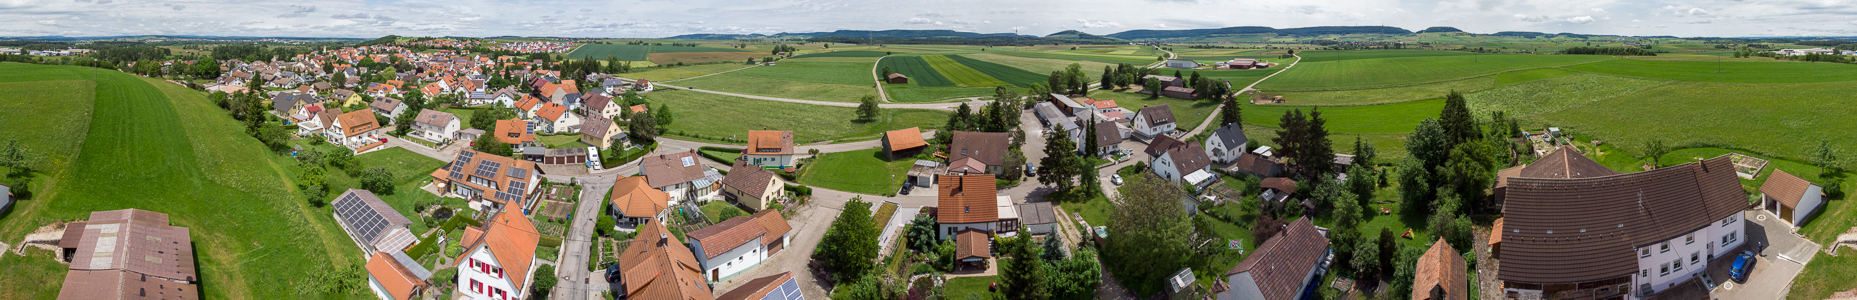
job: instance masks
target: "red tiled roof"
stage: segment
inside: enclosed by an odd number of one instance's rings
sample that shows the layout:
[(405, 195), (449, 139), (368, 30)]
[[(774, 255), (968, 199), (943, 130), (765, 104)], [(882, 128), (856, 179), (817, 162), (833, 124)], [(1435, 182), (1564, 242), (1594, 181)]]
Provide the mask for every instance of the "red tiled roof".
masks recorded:
[(616, 180), (609, 194), (611, 205), (619, 210), (622, 215), (629, 217), (654, 217), (660, 212), (668, 208), (670, 194), (650, 187), (646, 182), (646, 178), (642, 176), (632, 176), (630, 177), (623, 177)]
[(923, 139), (918, 126), (910, 128), (887, 131), (884, 136), (889, 147), (892, 151), (910, 149), (928, 145)]
[(945, 224), (976, 223), (994, 222), (998, 221), (998, 209), (996, 184), (994, 175), (988, 174), (978, 175), (937, 175), (940, 185), (938, 189), (938, 222)]
[[(1439, 238), (1417, 261), (1414, 271), (1414, 285), (1412, 289), (1412, 299), (1439, 300), (1459, 300), (1468, 299), (1467, 290), (1466, 262), (1443, 238)], [(1430, 299), (1431, 293), (1434, 287), (1442, 287), (1445, 296), (1441, 299)]]
[(1759, 191), (1768, 197), (1772, 198), (1788, 207), (1797, 208), (1801, 199), (1813, 184), (1805, 180), (1779, 169), (1775, 169), (1769, 176), (1766, 182), (1760, 187)]
[(707, 284), (702, 275), (702, 269), (689, 249), (669, 236), (669, 231), (657, 222), (647, 222), (639, 227), (638, 234), (630, 245), (620, 255), (618, 264), (621, 270), (621, 286), (628, 298), (643, 299), (685, 299), (704, 300), (713, 299), (713, 291), (709, 290)]
[(1286, 193), (1294, 194), (1297, 188), (1297, 182), (1289, 178), (1277, 177), (1263, 179), (1260, 183), (1260, 187), (1268, 189), (1276, 189)]
[(744, 150), (744, 154), (759, 155), (788, 155), (794, 153), (794, 144), (792, 131), (765, 131), (751, 130), (748, 135), (747, 146)]
[(425, 282), (413, 275), (393, 257), (385, 252), (374, 252), (367, 261), (366, 268), (369, 273), (393, 299), (410, 299), (416, 290), (426, 286)]
[(957, 245), (955, 259), (980, 258), (991, 258), (990, 247), (990, 235), (984, 231), (972, 229), (968, 229), (958, 233), (955, 238)]
[(373, 112), (369, 110), (359, 110), (351, 112), (344, 113), (337, 116), (338, 122), (342, 124), (345, 137), (352, 137), (362, 133), (378, 129), (379, 127)]
[(536, 115), (539, 118), (551, 121), (558, 121), (560, 117), (568, 111), (567, 107), (551, 102), (545, 102), (540, 109), (537, 110)]
[(762, 243), (771, 243), (775, 238), (785, 235), (791, 228), (781, 216), (775, 210), (764, 210), (752, 216), (740, 216), (688, 233), (687, 237), (703, 246), (703, 258), (715, 258), (722, 254), (745, 245), (756, 238), (762, 238)]
[[(532, 223), (518, 212), (502, 212), (496, 214), (482, 226), (484, 233), (478, 241), (466, 241), (470, 246), (464, 249), (475, 249), (480, 245), (486, 247), (509, 276), (508, 277), (515, 286), (523, 286), (524, 282), (529, 279), (529, 272), (540, 237)], [(453, 261), (463, 261), (466, 256), (470, 255), (472, 251), (465, 251)]]
[(499, 142), (510, 144), (519, 144), (534, 141), (534, 135), (527, 132), (527, 121), (519, 120), (498, 120), (496, 127), (496, 137)]
[(1615, 175), (1621, 174), (1605, 167), (1578, 153), (1576, 148), (1564, 145), (1521, 169), (1517, 177), (1536, 178), (1586, 178)]
[(784, 272), (774, 275), (753, 279), (722, 295), (716, 297), (717, 300), (755, 300), (762, 299), (772, 292), (778, 289), (780, 285), (794, 278), (790, 272)]

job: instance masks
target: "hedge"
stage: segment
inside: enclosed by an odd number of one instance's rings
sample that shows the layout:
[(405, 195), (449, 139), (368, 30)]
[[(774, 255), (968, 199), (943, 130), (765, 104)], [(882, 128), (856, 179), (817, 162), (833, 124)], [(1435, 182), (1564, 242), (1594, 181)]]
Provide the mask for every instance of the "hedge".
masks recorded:
[(562, 243), (562, 239), (557, 237), (547, 236), (542, 236), (539, 241), (539, 247), (559, 247)]

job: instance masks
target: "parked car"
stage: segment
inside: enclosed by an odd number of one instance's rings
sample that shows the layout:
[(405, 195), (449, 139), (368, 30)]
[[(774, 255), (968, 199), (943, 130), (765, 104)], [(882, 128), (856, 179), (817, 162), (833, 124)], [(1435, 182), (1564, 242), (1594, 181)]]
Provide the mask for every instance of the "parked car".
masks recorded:
[(1026, 165), (1025, 172), (1025, 176), (1030, 177), (1035, 177), (1036, 175), (1036, 167), (1031, 163), (1027, 163)]
[(1122, 177), (1118, 174), (1112, 174), (1111, 178), (1111, 182), (1116, 185), (1122, 185), (1123, 181)]
[(1754, 253), (1751, 251), (1744, 250), (1735, 260), (1731, 266), (1731, 280), (1733, 280), (1741, 283), (1745, 283), (1753, 265), (1755, 262)]
[(904, 184), (899, 192), (900, 195), (909, 195), (910, 191), (912, 190), (914, 186), (914, 182), (905, 182), (905, 184)]

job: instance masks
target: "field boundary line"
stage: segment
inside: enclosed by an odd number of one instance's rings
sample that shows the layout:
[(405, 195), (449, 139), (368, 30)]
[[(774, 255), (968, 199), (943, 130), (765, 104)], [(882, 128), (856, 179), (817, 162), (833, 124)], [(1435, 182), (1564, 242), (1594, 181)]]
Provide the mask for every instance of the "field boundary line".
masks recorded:
[(883, 78), (888, 74), (877, 74), (882, 63), (882, 61), (891, 55), (885, 55), (874, 62), (872, 68), (871, 73), (876, 84), (877, 93), (881, 102), (887, 103), (891, 102), (883, 85), (887, 83), (887, 78)]
[(751, 66), (736, 69), (697, 76), (673, 80), (665, 81), (661, 81), (661, 83), (666, 83), (686, 80), (704, 77), (721, 74), (743, 70), (760, 66), (759, 64), (755, 65), (749, 65)]
[(1524, 71), (1539, 69), (1562, 68), (1577, 65), (1594, 63), (1612, 60), (1617, 60), (1615, 59), (1602, 60), (1562, 65), (1506, 70), (1498, 72), (1477, 75), (1464, 77), (1440, 80), (1414, 83), (1392, 85), (1370, 86), (1340, 88), (1318, 89), (1271, 89), (1271, 91), (1284, 92), (1302, 92), (1335, 91), (1361, 90), (1402, 87), (1458, 81), (1489, 76), (1493, 76), (1511, 72)]

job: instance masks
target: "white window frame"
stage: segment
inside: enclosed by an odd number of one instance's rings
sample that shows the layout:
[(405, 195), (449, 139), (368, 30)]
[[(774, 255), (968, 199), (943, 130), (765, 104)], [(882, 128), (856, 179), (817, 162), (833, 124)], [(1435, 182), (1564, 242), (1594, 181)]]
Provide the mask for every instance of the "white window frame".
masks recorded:
[(1668, 242), (1664, 242), (1660, 244), (1660, 249), (1659, 253), (1666, 253), (1670, 251), (1670, 243)]
[(1695, 240), (1695, 233), (1692, 232), (1686, 236), (1686, 241), (1685, 245), (1693, 244)]
[(1670, 271), (1668, 262), (1663, 264), (1660, 264), (1660, 276), (1665, 276), (1669, 275)]
[(1682, 260), (1679, 256), (1679, 258), (1671, 263), (1675, 266), (1672, 268), (1676, 271), (1681, 271), (1683, 267), (1682, 266)]
[(1700, 252), (1693, 252), (1691, 256), (1690, 257), (1691, 264), (1699, 264), (1700, 262)]

